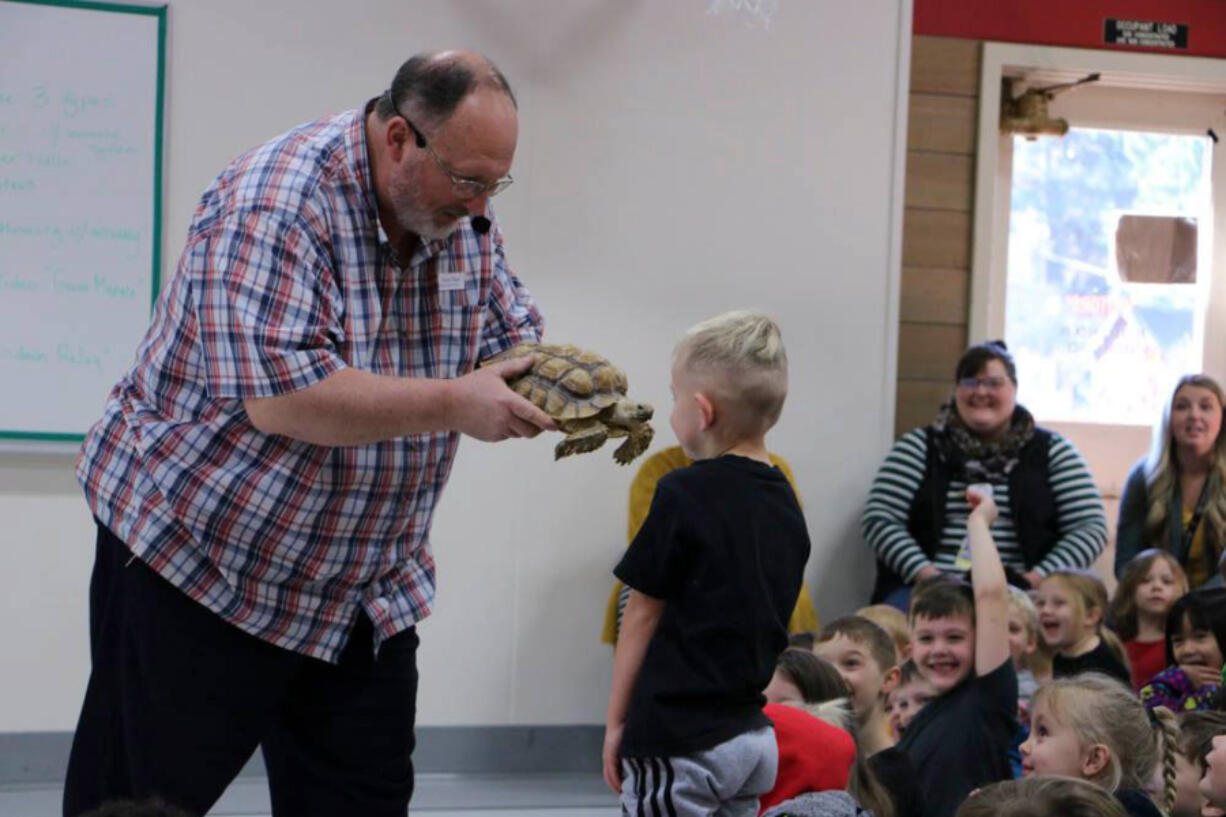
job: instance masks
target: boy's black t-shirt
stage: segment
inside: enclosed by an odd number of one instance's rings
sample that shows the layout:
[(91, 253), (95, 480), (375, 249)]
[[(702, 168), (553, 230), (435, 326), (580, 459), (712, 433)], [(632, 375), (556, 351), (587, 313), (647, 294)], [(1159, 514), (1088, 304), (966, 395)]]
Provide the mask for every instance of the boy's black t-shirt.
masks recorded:
[(810, 545), (803, 514), (788, 481), (779, 469), (739, 456), (726, 455), (672, 471), (660, 480), (645, 522), (614, 572), (625, 585), (666, 603), (632, 691), (620, 750), (624, 757), (673, 757), (709, 748), (744, 732), (771, 725), (762, 712), (763, 690), (770, 681), (778, 655), (787, 646), (787, 624), (800, 589)]
[(913, 766), (905, 753), (896, 747), (889, 747), (874, 754), (867, 761), (870, 769), (889, 794), (895, 810), (896, 817), (927, 817), (927, 812)]
[(1120, 680), (1131, 689), (1131, 677), (1127, 668), (1109, 647), (1105, 640), (1100, 640), (1098, 646), (1089, 652), (1073, 658), (1067, 658), (1058, 654), (1052, 658), (1052, 673), (1054, 678), (1066, 677), (1087, 672), (1098, 672)]
[(952, 690), (930, 701), (912, 720), (897, 747), (906, 753), (914, 768), (928, 814), (932, 817), (952, 817), (966, 797), (978, 787), (1013, 778), (1008, 753), (1017, 730), (1016, 714), (1018, 697), (1017, 676), (1011, 660), (1007, 659), (998, 668), (983, 676), (972, 675)]

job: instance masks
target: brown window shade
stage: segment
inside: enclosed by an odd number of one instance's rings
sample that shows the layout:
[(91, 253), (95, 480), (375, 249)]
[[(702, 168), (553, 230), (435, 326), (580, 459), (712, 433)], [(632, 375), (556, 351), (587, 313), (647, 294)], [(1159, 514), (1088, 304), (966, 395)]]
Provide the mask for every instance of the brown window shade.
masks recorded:
[(1197, 224), (1195, 219), (1183, 217), (1125, 215), (1120, 217), (1115, 237), (1117, 265), (1123, 281), (1135, 283), (1195, 283), (1197, 272)]

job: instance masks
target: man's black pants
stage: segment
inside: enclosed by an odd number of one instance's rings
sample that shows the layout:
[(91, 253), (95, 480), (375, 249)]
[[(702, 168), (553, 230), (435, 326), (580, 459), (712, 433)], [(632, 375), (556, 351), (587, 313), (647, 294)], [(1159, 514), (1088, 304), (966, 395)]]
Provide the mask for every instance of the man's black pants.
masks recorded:
[(274, 817), (358, 815), (376, 817), (406, 816), (413, 786), (411, 755), (414, 745), (417, 634), (412, 628), (382, 643), (377, 660), (373, 655), (371, 623), (360, 615), (337, 666), (281, 649), (239, 630), (188, 597), (139, 560), (105, 527), (99, 524), (96, 560), (90, 588), (91, 674), (70, 757), (64, 799), (64, 817), (74, 817), (113, 799), (142, 799), (154, 796), (197, 815), (207, 813), (258, 746), (262, 746), (268, 773)]

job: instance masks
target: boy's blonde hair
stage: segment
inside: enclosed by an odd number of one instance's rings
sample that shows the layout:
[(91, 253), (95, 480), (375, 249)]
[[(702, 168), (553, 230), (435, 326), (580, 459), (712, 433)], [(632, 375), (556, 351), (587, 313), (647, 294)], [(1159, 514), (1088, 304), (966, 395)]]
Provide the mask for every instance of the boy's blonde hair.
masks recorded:
[(735, 435), (747, 436), (764, 434), (776, 423), (781, 413), (788, 387), (787, 358), (780, 329), (771, 318), (761, 313), (746, 311), (733, 311), (706, 320), (690, 328), (674, 351), (673, 364), (696, 378), (700, 385), (728, 416), (729, 426)]
[(1028, 633), (1037, 638), (1039, 625), (1037, 609), (1028, 593), (1017, 587), (1009, 584), (1009, 609), (1018, 611), (1021, 615)]
[(1010, 584), (1009, 610), (1020, 613), (1029, 638), (1035, 641), (1035, 648), (1030, 652), (1022, 656), (1019, 669), (1028, 670), (1037, 677), (1050, 675), (1052, 661), (1050, 652), (1039, 634), (1038, 613), (1033, 601), (1027, 592)]
[(856, 611), (855, 615), (869, 620), (875, 623), (889, 634), (894, 640), (898, 659), (900, 660), (908, 654), (910, 635), (906, 616), (903, 612), (888, 604), (874, 604), (862, 608)]
[(1108, 763), (1093, 781), (1112, 792), (1122, 789), (1143, 789), (1161, 760), (1164, 784), (1164, 801), (1172, 803), (1175, 795), (1175, 779), (1174, 754), (1179, 740), (1174, 715), (1160, 707), (1151, 717), (1137, 697), (1119, 681), (1098, 673), (1090, 672), (1056, 679), (1042, 685), (1032, 699), (1032, 714), (1044, 705), (1056, 720), (1071, 730), (1083, 744), (1102, 744), (1108, 751)]

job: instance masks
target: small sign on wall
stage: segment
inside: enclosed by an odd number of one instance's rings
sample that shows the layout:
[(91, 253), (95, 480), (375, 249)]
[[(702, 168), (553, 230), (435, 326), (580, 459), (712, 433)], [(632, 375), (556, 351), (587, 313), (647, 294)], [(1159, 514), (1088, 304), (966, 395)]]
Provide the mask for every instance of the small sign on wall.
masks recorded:
[(1109, 44), (1155, 48), (1187, 50), (1189, 26), (1185, 24), (1108, 18), (1104, 23), (1104, 42)]

